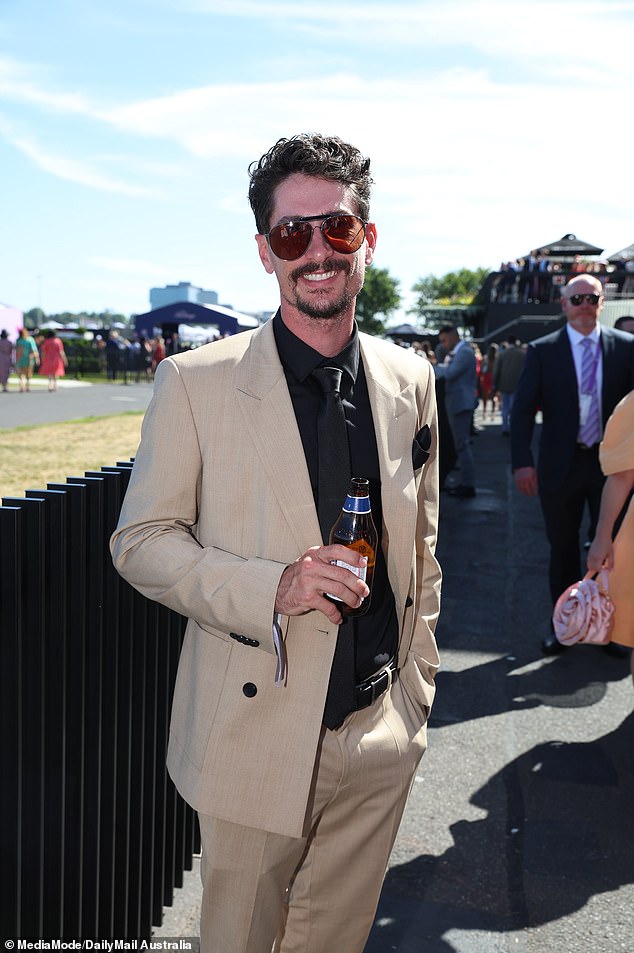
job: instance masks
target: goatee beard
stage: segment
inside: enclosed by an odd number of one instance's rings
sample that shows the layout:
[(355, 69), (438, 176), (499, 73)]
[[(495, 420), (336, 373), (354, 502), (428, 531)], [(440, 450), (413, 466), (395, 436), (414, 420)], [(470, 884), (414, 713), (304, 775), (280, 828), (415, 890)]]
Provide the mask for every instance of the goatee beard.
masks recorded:
[[(322, 270), (323, 266), (316, 263), (314, 265), (297, 269), (290, 275), (296, 291), (295, 307), (303, 314), (310, 318), (315, 319), (331, 320), (338, 317), (343, 313), (347, 312), (354, 303), (355, 297), (345, 290), (339, 298), (322, 307), (313, 304), (308, 300), (304, 300), (297, 292), (297, 281), (301, 276)], [(328, 271), (342, 271), (350, 275), (350, 265), (345, 261), (329, 262)]]

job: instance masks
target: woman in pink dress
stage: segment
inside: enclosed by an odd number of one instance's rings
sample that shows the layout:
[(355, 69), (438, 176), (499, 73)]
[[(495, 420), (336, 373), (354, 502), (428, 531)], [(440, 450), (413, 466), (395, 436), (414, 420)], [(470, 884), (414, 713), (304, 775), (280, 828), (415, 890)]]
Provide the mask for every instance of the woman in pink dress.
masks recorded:
[(48, 387), (49, 392), (57, 391), (57, 378), (65, 375), (65, 369), (67, 365), (67, 359), (61, 339), (55, 335), (53, 330), (46, 331), (46, 337), (40, 347), (40, 364), (39, 373), (43, 376), (47, 376), (49, 380)]
[[(609, 570), (608, 587), (614, 606), (614, 627), (611, 634), (611, 641), (634, 648), (634, 586), (632, 581), (634, 568), (634, 499), (631, 499), (616, 536), (612, 539), (615, 524), (634, 487), (634, 390), (617, 404), (607, 424), (603, 441), (600, 446), (600, 462), (607, 479), (603, 490), (599, 517), (594, 538), (588, 553), (587, 564), (589, 570), (598, 571), (604, 566)], [(632, 676), (634, 680), (634, 651), (631, 656)]]

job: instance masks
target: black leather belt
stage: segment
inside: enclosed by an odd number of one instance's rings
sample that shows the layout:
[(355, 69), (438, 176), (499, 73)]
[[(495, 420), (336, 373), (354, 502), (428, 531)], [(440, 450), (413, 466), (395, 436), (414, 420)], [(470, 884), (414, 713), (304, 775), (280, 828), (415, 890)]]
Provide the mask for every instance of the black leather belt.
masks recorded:
[(393, 656), (388, 663), (371, 676), (355, 686), (355, 711), (368, 707), (373, 704), (375, 700), (387, 690), (397, 675), (397, 657)]

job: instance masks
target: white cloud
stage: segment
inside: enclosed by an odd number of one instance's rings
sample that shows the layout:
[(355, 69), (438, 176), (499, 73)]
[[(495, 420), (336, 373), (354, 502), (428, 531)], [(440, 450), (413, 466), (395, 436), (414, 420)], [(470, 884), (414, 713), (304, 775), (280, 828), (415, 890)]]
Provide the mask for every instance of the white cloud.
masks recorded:
[[(590, 65), (597, 66), (611, 74), (616, 70), (631, 75), (632, 22), (629, 18), (634, 10), (632, 0), (580, 0), (573, 5), (569, 0), (528, 0), (510, 7), (507, 0), (446, 0), (441, 4), (433, 0), (414, 0), (410, 2), (322, 2), (314, 5), (291, 2), (263, 2), (259, 0), (176, 0), (171, 4), (177, 11), (276, 22), (279, 29), (288, 32), (312, 33), (324, 39), (349, 35), (356, 51), (368, 44), (437, 50), (452, 47), (462, 47), (504, 61), (531, 63), (549, 74), (555, 74), (575, 63), (575, 69), (586, 73)], [(368, 67), (372, 66), (373, 51), (368, 54)]]
[(90, 114), (91, 107), (87, 98), (79, 93), (56, 92), (46, 84), (42, 69), (5, 56), (0, 56), (0, 97), (11, 102), (25, 103), (50, 109), (60, 113), (86, 115)]
[(124, 195), (142, 197), (157, 197), (160, 193), (156, 189), (145, 186), (137, 185), (121, 181), (104, 174), (84, 161), (46, 151), (31, 139), (18, 137), (13, 139), (12, 145), (43, 170), (57, 177), (91, 188)]

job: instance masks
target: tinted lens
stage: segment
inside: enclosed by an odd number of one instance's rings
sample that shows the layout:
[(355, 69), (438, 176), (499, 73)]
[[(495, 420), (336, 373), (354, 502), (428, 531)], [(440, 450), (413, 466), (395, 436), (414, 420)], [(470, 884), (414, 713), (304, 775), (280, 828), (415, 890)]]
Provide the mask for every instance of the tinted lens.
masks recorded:
[[(267, 236), (271, 250), (280, 259), (290, 261), (297, 259), (305, 253), (310, 243), (314, 227), (311, 223), (322, 216), (312, 216), (306, 218), (277, 225), (270, 230)], [(365, 238), (365, 223), (355, 215), (343, 214), (329, 216), (324, 219), (319, 227), (323, 235), (333, 249), (342, 254), (352, 254), (360, 248)]]
[(302, 256), (308, 247), (312, 236), (312, 225), (307, 222), (295, 222), (283, 223), (272, 228), (268, 234), (269, 245), (276, 256), (283, 260), (294, 260)]
[(584, 301), (593, 305), (597, 305), (599, 301), (600, 297), (598, 294), (576, 294), (570, 296), (570, 300), (573, 305), (578, 306)]
[(325, 219), (321, 226), (322, 232), (333, 249), (344, 254), (352, 254), (360, 248), (365, 236), (365, 227), (363, 221), (352, 215), (334, 215)]

